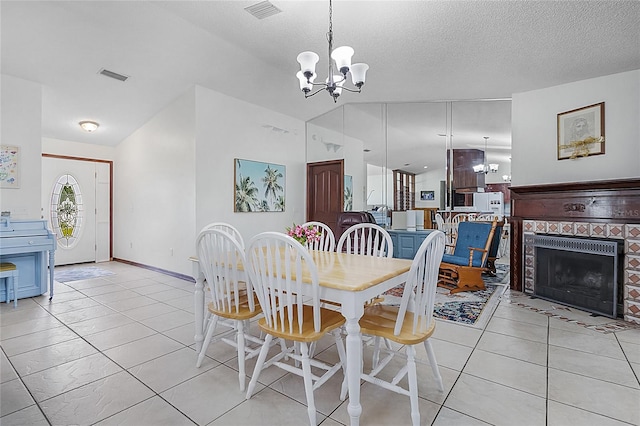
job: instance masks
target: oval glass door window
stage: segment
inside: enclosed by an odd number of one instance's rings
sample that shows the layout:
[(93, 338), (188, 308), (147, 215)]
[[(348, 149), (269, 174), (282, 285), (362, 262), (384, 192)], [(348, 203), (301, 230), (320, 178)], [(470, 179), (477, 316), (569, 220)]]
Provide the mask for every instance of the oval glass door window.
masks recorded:
[(80, 237), (83, 227), (83, 219), (84, 215), (81, 191), (77, 181), (71, 174), (66, 174), (59, 177), (54, 186), (51, 198), (51, 222), (53, 229), (57, 237), (58, 245), (63, 248), (71, 248), (76, 244)]

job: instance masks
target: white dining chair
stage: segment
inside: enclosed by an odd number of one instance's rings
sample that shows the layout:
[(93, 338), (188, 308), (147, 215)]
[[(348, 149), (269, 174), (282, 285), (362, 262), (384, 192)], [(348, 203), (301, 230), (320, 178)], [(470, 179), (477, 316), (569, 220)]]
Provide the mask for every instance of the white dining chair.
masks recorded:
[[(433, 231), (423, 241), (413, 260), (399, 306), (393, 306), (377, 304), (367, 306), (359, 323), (363, 334), (374, 337), (374, 353), (372, 371), (361, 374), (361, 379), (387, 389), (410, 397), (412, 422), (414, 426), (420, 425), (420, 415), (418, 405), (418, 384), (416, 364), (426, 362), (416, 358), (416, 346), (423, 344), (436, 382), (440, 391), (444, 391), (442, 380), (433, 349), (428, 339), (433, 335), (436, 324), (433, 313), (439, 266), (443, 256), (446, 237), (441, 231)], [(395, 357), (402, 358), (405, 362), (396, 374), (388, 372), (380, 374), (385, 368), (389, 369), (396, 364), (389, 363)], [(380, 339), (390, 340), (401, 346), (398, 349), (380, 346)], [(408, 389), (400, 385), (401, 380), (408, 375)], [(385, 355), (384, 359), (379, 359), (380, 352)]]
[(245, 248), (245, 244), (242, 236), (238, 230), (232, 225), (228, 223), (224, 222), (212, 222), (202, 228), (201, 232), (211, 229), (216, 229), (224, 231), (230, 234), (239, 244), (244, 251)]
[(245, 264), (244, 251), (238, 242), (228, 232), (218, 229), (209, 229), (201, 232), (198, 237), (196, 243), (197, 254), (200, 267), (209, 286), (210, 301), (207, 306), (210, 316), (203, 344), (195, 365), (200, 368), (215, 332), (220, 327), (226, 327), (225, 332), (216, 336), (215, 342), (221, 341), (232, 346), (237, 349), (239, 383), (241, 392), (245, 390), (245, 361), (256, 356), (259, 352), (263, 340), (248, 333), (249, 320), (261, 314), (260, 306), (256, 300), (251, 282), (239, 268), (243, 268)]
[(336, 251), (342, 252), (380, 257), (393, 257), (393, 242), (389, 233), (383, 228), (376, 224), (370, 223), (359, 223), (348, 228), (341, 236), (338, 241)]
[(317, 227), (321, 235), (320, 236), (319, 240), (307, 243), (307, 249), (311, 250), (330, 251), (334, 251), (336, 242), (335, 240), (335, 236), (331, 228), (327, 225), (321, 222), (315, 221), (310, 221), (301, 225), (304, 227), (313, 226)]
[[(319, 296), (320, 291), (317, 267), (307, 249), (290, 236), (275, 232), (266, 232), (257, 235), (250, 241), (247, 250), (246, 266), (260, 303), (264, 315), (257, 323), (266, 336), (247, 390), (246, 398), (250, 399), (254, 391), (262, 370), (272, 365), (302, 377), (304, 382), (310, 425), (316, 425), (316, 411), (314, 399), (314, 391), (340, 370), (344, 371), (346, 358), (340, 330), (345, 321), (340, 312), (323, 308)], [(340, 360), (334, 365), (312, 358), (309, 354), (309, 344), (323, 338), (328, 332), (333, 336)], [(280, 351), (268, 360), (266, 358), (273, 338), (280, 339)], [(342, 383), (341, 396), (346, 394), (347, 384), (346, 373)], [(287, 346), (287, 341), (292, 341), (293, 345)]]

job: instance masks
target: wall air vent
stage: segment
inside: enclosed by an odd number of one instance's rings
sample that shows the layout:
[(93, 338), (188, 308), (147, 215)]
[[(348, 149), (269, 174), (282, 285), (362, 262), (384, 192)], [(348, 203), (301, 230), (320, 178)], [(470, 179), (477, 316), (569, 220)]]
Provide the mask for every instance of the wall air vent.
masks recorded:
[(258, 19), (263, 19), (274, 15), (283, 12), (267, 0), (261, 2), (245, 8), (246, 11)]
[(101, 75), (115, 79), (123, 82), (127, 80), (129, 76), (124, 75), (102, 68), (99, 72)]

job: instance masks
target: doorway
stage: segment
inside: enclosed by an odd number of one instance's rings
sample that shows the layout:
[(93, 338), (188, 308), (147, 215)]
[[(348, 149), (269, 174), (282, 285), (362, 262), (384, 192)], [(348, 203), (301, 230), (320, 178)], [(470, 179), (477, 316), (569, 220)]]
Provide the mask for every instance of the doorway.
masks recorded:
[(48, 225), (56, 236), (57, 244), (55, 259), (56, 266), (81, 263), (110, 261), (112, 257), (112, 228), (111, 224), (112, 210), (111, 204), (112, 194), (112, 161), (100, 160), (43, 154), (42, 169), (42, 218), (48, 220)]
[(343, 211), (344, 205), (344, 160), (340, 160), (326, 161), (307, 164), (307, 221), (317, 221), (327, 224), (333, 231), (335, 235), (339, 235), (337, 223), (339, 213)]

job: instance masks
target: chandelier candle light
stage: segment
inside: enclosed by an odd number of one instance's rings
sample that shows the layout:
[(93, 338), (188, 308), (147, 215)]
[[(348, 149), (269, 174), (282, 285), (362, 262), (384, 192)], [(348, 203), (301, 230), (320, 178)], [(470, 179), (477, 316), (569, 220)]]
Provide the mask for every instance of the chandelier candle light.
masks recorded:
[(485, 140), (484, 159), (484, 163), (479, 165), (473, 166), (473, 171), (477, 173), (482, 173), (486, 174), (489, 172), (495, 173), (499, 170), (499, 165), (494, 163), (489, 164), (487, 157), (487, 141), (489, 137), (485, 136), (484, 138)]
[[(329, 2), (329, 30), (327, 34), (329, 59), (328, 76), (325, 83), (314, 83), (317, 76), (315, 69), (316, 65), (319, 60), (319, 56), (315, 52), (307, 51), (303, 52), (298, 55), (297, 60), (300, 63), (301, 69), (296, 75), (300, 83), (300, 88), (304, 93), (306, 98), (310, 97), (318, 93), (324, 89), (330, 94), (336, 103), (343, 90), (360, 93), (361, 89), (365, 82), (366, 74), (369, 66), (363, 63), (351, 64), (351, 58), (354, 53), (353, 48), (344, 45), (333, 50), (332, 11), (332, 1)], [(352, 81), (357, 90), (348, 88), (343, 86), (350, 72)], [(313, 86), (323, 86), (314, 92), (311, 93)], [(334, 75), (334, 66), (332, 59), (335, 61), (335, 69), (340, 72)]]

